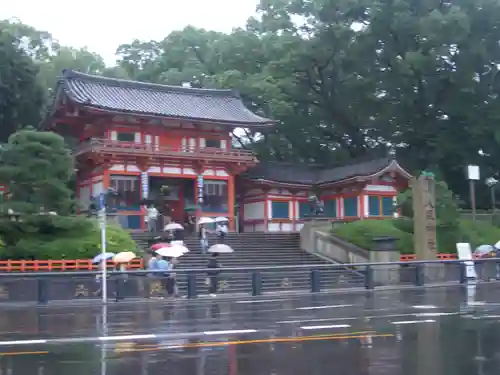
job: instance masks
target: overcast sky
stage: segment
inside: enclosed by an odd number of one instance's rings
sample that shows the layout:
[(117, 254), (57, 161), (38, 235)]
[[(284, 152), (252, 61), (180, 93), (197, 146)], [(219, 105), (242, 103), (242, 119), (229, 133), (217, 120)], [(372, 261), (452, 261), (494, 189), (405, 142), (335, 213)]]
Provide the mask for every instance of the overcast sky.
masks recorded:
[(0, 8), (0, 19), (15, 18), (38, 29), (50, 32), (62, 44), (79, 48), (84, 47), (103, 56), (108, 63), (115, 62), (114, 53), (118, 45), (129, 42), (136, 38), (141, 40), (162, 39), (172, 31), (181, 29), (190, 24), (202, 28), (226, 32), (230, 32), (232, 28), (244, 25), (247, 19), (254, 14), (258, 0), (147, 0), (133, 1), (101, 0), (88, 0), (81, 2), (74, 2), (59, 0), (24, 0), (22, 1), (2, 1)]

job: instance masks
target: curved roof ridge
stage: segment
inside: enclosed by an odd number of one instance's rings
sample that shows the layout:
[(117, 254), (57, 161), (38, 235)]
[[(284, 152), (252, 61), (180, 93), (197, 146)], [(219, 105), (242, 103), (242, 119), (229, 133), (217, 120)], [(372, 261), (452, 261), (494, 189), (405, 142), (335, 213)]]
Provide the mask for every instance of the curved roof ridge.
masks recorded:
[(96, 83), (111, 86), (137, 89), (141, 90), (162, 91), (166, 92), (183, 93), (191, 95), (201, 95), (218, 96), (240, 98), (240, 94), (236, 90), (226, 89), (191, 88), (179, 86), (167, 85), (145, 82), (100, 76), (84, 73), (70, 69), (64, 69), (61, 79), (66, 80), (73, 80), (73, 79)]

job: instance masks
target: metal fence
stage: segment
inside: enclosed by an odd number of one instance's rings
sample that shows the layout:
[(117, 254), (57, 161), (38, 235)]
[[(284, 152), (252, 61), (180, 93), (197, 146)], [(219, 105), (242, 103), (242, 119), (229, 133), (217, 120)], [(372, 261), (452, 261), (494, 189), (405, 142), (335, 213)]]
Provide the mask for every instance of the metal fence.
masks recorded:
[[(382, 287), (419, 286), (434, 284), (458, 284), (467, 282), (466, 262), (454, 260), (439, 260), (435, 261), (423, 261), (368, 264), (364, 263), (347, 265), (339, 264), (278, 266), (239, 268), (222, 268), (209, 275), (215, 269), (175, 269), (175, 283), (179, 298), (195, 298), (213, 291), (218, 294), (244, 294), (256, 296), (265, 294), (307, 291), (314, 293), (339, 289), (363, 289), (372, 290)], [(52, 301), (87, 300), (99, 300), (101, 296), (100, 272), (90, 271), (89, 272), (25, 273), (0, 273), (0, 303), (34, 303), (45, 304)], [(108, 273), (108, 298), (117, 300), (130, 299), (151, 299), (167, 297), (167, 280), (173, 275), (140, 271), (114, 272)], [(487, 281), (499, 278), (500, 258), (473, 261), (479, 281)], [(216, 291), (209, 289), (210, 284), (218, 286)]]

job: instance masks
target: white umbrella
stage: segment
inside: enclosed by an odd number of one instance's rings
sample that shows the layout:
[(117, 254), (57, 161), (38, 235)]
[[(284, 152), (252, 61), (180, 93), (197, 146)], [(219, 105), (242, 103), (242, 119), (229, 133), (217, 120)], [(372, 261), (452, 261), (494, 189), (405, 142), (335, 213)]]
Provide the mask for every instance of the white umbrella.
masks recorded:
[(164, 231), (177, 230), (183, 230), (184, 228), (181, 224), (175, 223), (169, 223), (171, 224), (167, 224), (164, 228)]
[(215, 221), (216, 223), (223, 222), (227, 222), (229, 221), (228, 218), (224, 217), (217, 217), (216, 219), (215, 217)]
[(500, 241), (498, 241), (494, 246), (494, 248), (500, 250)]
[(179, 245), (184, 247), (185, 245), (184, 246), (184, 241), (182, 240), (172, 240), (170, 243), (171, 246), (175, 246)]
[(199, 219), (198, 224), (211, 224), (215, 222), (214, 219), (207, 217), (203, 217)]
[(234, 251), (231, 247), (225, 244), (218, 244), (211, 246), (208, 250), (209, 253), (233, 253)]
[(156, 250), (156, 253), (162, 256), (167, 257), (173, 258), (177, 258), (185, 254), (178, 246), (173, 246), (169, 247), (166, 247)]
[(189, 249), (182, 244), (175, 243), (171, 243), (171, 248), (174, 248), (172, 249), (177, 250), (183, 253), (183, 254), (189, 252)]

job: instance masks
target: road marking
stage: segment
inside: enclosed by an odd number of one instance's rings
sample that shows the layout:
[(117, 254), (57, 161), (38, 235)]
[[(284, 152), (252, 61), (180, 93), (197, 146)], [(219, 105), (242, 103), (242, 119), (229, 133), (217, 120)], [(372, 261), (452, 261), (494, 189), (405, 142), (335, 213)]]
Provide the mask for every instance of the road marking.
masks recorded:
[(21, 345), (40, 344), (45, 344), (49, 341), (47, 340), (16, 340), (12, 341), (0, 341), (0, 345), (6, 346), (7, 345)]
[(396, 314), (380, 315), (362, 316), (352, 317), (330, 318), (304, 319), (292, 320), (277, 321), (276, 324), (288, 324), (309, 323), (315, 322), (338, 321), (358, 320), (367, 319), (381, 319), (385, 318), (408, 317), (412, 317), (416, 314), (412, 313), (407, 313), (403, 314)]
[(146, 334), (142, 335), (133, 335), (113, 336), (105, 336), (97, 338), (101, 341), (115, 341), (132, 340), (153, 339), (157, 337), (157, 335), (153, 334)]
[(343, 328), (350, 328), (351, 326), (352, 325), (344, 324), (341, 324), (337, 325), (326, 325), (308, 326), (304, 326), (300, 327), (301, 329), (306, 330), (319, 330), (324, 329)]
[(413, 307), (413, 308), (418, 309), (435, 309), (439, 307), (432, 305), (416, 305), (414, 306)]
[(417, 313), (413, 315), (416, 317), (429, 317), (446, 316), (450, 316), (459, 315), (459, 313), (454, 313), (456, 312), (450, 313), (452, 312), (447, 312), (433, 313), (429, 312), (427, 313)]
[(231, 330), (211, 331), (204, 331), (203, 334), (206, 335), (222, 335), (235, 334), (254, 333), (258, 332), (257, 330), (253, 329), (246, 329), (242, 330)]
[[(304, 336), (298, 337), (290, 337), (272, 338), (264, 339), (244, 340), (220, 342), (191, 343), (173, 346), (174, 349), (183, 348), (215, 347), (235, 345), (258, 344), (261, 343), (276, 343), (299, 342), (327, 340), (363, 339), (368, 336), (366, 333), (362, 335), (358, 334), (326, 335)], [(150, 351), (165, 350), (165, 347), (149, 347), (147, 348), (132, 348), (129, 350), (124, 350), (124, 352), (133, 352)], [(385, 337), (394, 337), (394, 334), (375, 334), (370, 334), (370, 338)]]
[(390, 323), (393, 324), (398, 325), (411, 324), (428, 323), (434, 323), (437, 321), (433, 320), (416, 320), (412, 321), (394, 321)]
[(345, 304), (343, 305), (339, 305), (321, 306), (313, 306), (299, 307), (295, 309), (297, 310), (312, 310), (323, 309), (336, 308), (351, 307), (354, 305), (350, 304)]
[(7, 356), (13, 356), (32, 355), (45, 355), (50, 353), (47, 351), (26, 351), (24, 352), (0, 352), (0, 357)]
[(280, 299), (271, 299), (267, 300), (248, 300), (238, 301), (235, 303), (240, 304), (249, 304), (258, 303), (275, 302), (281, 302), (288, 301), (290, 300)]

